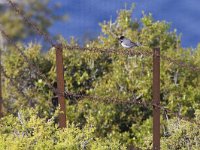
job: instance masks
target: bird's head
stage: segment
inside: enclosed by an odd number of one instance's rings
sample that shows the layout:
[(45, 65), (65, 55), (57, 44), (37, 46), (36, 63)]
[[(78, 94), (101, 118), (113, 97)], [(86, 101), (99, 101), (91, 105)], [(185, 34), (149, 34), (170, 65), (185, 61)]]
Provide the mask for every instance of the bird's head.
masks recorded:
[(119, 39), (120, 42), (122, 43), (125, 37), (124, 36), (120, 36)]

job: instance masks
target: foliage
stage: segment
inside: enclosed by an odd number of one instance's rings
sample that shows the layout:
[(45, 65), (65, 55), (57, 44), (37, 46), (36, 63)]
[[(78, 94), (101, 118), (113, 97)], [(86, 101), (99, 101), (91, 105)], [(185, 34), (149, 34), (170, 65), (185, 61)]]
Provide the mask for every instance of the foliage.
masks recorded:
[[(39, 45), (32, 44), (30, 43), (26, 48), (21, 45), (22, 46), (19, 45), (20, 49), (25, 53), (25, 57), (30, 61), (27, 62), (25, 58), (21, 57), (19, 52), (15, 49), (11, 49), (5, 52), (3, 58), (3, 62), (6, 69), (6, 74), (11, 78), (5, 80), (5, 83), (11, 83), (9, 84), (4, 84), (5, 87), (3, 93), (4, 93), (5, 105), (5, 112), (16, 113), (18, 110), (18, 108), (29, 107), (35, 107), (37, 104), (37, 107), (41, 108), (40, 111), (43, 112), (48, 109), (49, 105), (49, 103), (47, 100), (51, 98), (52, 94), (53, 93), (49, 92), (47, 86), (43, 83), (41, 82), (42, 78), (38, 74), (37, 68), (39, 68), (40, 72), (42, 72), (46, 74), (51, 68), (51, 64), (44, 56), (40, 54), (41, 46)], [(36, 67), (31, 67), (28, 63), (36, 65)], [(6, 92), (6, 89), (9, 89), (9, 92)], [(24, 95), (28, 95), (25, 98)], [(15, 87), (19, 87), (18, 89)]]
[(0, 127), (0, 149), (10, 149), (14, 150), (23, 149), (40, 149), (57, 150), (64, 149), (71, 150), (86, 149), (90, 149), (99, 150), (108, 149), (108, 148), (113, 150), (118, 149), (125, 149), (125, 147), (119, 140), (112, 138), (105, 137), (101, 138), (94, 136), (94, 131), (95, 127), (91, 126), (85, 126), (84, 128), (80, 129), (73, 124), (67, 124), (67, 128), (63, 129), (59, 129), (57, 125), (54, 124), (54, 119), (56, 115), (49, 119), (47, 118), (42, 118), (38, 117), (38, 113), (35, 109), (26, 110), (20, 110), (17, 117), (10, 115), (1, 119)]
[(191, 149), (198, 150), (200, 146), (200, 142), (199, 125), (199, 111), (197, 111), (196, 114), (196, 121), (194, 122), (184, 121), (186, 120), (173, 119), (168, 122), (169, 125), (168, 128), (170, 136), (168, 137), (163, 137), (161, 140), (162, 145), (162, 149)]

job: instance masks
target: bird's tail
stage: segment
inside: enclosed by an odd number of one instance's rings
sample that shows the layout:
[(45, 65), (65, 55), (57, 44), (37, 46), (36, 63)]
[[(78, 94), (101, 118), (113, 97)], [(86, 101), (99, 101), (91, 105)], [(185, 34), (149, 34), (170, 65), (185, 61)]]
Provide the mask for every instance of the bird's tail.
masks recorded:
[(143, 46), (141, 43), (137, 42), (136, 41), (136, 46), (139, 47)]

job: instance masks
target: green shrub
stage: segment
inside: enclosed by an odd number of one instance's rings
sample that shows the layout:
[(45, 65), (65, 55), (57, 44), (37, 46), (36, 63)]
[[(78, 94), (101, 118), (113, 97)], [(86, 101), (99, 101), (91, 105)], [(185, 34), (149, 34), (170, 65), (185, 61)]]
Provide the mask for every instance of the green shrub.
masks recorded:
[(0, 149), (4, 150), (8, 149), (17, 150), (39, 150), (44, 149), (51, 150), (66, 150), (64, 149), (71, 150), (87, 149), (96, 150), (108, 150), (125, 149), (125, 147), (119, 140), (112, 138), (106, 137), (102, 138), (98, 138), (94, 133), (95, 128), (92, 124), (88, 125), (81, 129), (77, 127), (72, 122), (71, 124), (67, 123), (67, 127), (64, 129), (60, 129), (54, 122), (56, 115), (49, 119), (43, 118), (38, 117), (36, 109), (30, 109), (28, 110), (23, 110), (18, 112), (18, 116), (11, 115), (4, 117), (0, 120)]

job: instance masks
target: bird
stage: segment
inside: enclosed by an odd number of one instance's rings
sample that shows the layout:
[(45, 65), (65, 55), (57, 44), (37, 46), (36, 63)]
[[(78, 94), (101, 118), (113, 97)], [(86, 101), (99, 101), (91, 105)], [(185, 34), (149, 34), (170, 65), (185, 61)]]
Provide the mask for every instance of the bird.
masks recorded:
[(133, 42), (129, 39), (123, 36), (120, 36), (119, 38), (120, 44), (121, 42), (122, 47), (127, 48), (139, 47), (141, 45), (139, 43), (135, 43)]

